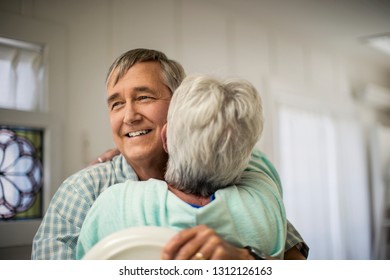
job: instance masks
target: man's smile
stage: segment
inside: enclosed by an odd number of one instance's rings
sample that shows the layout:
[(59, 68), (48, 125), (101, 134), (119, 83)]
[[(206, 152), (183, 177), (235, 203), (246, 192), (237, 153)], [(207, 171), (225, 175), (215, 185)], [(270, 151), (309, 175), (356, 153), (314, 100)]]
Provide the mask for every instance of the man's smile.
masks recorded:
[(152, 131), (151, 129), (146, 129), (148, 130), (142, 130), (131, 132), (127, 134), (126, 135), (131, 138), (134, 137), (138, 136), (145, 135)]

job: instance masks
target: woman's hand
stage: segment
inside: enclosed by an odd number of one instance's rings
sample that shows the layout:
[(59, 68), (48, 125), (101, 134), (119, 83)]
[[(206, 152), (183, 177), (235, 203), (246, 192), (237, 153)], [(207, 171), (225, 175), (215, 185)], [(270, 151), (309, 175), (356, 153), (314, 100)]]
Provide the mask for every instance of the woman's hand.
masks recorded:
[(235, 260), (254, 259), (246, 248), (238, 248), (225, 241), (212, 229), (204, 225), (200, 225), (187, 229), (181, 231), (172, 238), (163, 248), (161, 258), (165, 260), (171, 259), (178, 260), (184, 260), (188, 259), (197, 260), (204, 260), (208, 259), (213, 260)]
[(106, 151), (102, 154), (96, 159), (90, 162), (89, 165), (90, 166), (96, 164), (105, 162), (110, 160), (115, 156), (119, 154), (120, 154), (119, 150), (115, 148), (113, 148)]

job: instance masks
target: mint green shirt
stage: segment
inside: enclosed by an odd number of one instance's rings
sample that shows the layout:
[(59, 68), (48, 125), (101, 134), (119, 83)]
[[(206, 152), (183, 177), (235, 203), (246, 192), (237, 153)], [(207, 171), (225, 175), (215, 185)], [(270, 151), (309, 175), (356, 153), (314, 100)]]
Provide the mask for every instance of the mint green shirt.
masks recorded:
[(152, 179), (145, 181), (128, 181), (112, 186), (98, 197), (88, 213), (81, 229), (77, 247), (76, 255), (79, 259), (100, 240), (112, 233), (129, 227), (146, 226), (155, 226), (168, 227), (179, 230), (203, 224), (212, 228), (226, 241), (238, 247), (251, 246), (272, 256), (282, 258), (286, 240), (286, 218), (280, 185), (274, 184), (274, 178), (270, 178), (271, 173), (263, 167), (252, 162), (249, 169), (245, 171), (239, 185), (232, 186), (219, 190), (215, 194), (215, 199), (205, 206), (200, 208), (196, 208), (183, 201), (167, 189), (167, 184), (163, 181)]

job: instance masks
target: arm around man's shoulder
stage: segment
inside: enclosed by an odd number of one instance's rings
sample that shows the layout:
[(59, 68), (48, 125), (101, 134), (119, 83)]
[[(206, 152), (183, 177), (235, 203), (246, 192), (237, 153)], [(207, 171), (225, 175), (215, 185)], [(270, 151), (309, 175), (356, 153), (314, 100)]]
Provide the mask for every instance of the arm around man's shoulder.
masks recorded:
[[(262, 179), (261, 177), (260, 181), (267, 182), (267, 185), (272, 188), (277, 189), (281, 197), (283, 193), (282, 184), (279, 175), (276, 169), (270, 160), (259, 149), (255, 148), (252, 153), (248, 166), (245, 171), (243, 177), (244, 179), (246, 175), (246, 177), (253, 180), (256, 180), (256, 173), (261, 174)], [(301, 255), (300, 254), (299, 258), (291, 257), (293, 259), (304, 259), (308, 257), (309, 248), (299, 233), (291, 223), (287, 219), (287, 232), (285, 248), (286, 252), (291, 253), (295, 248), (299, 250)], [(285, 258), (290, 259), (290, 256), (286, 253)], [(259, 186), (256, 183), (255, 186)]]

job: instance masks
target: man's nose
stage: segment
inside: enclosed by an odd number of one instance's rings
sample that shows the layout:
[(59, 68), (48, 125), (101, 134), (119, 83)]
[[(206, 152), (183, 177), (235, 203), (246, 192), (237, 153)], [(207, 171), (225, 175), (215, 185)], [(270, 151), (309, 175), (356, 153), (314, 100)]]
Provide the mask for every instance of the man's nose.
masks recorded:
[(138, 110), (137, 106), (130, 102), (128, 102), (125, 109), (123, 122), (129, 124), (131, 124), (137, 121), (141, 120), (141, 115)]

